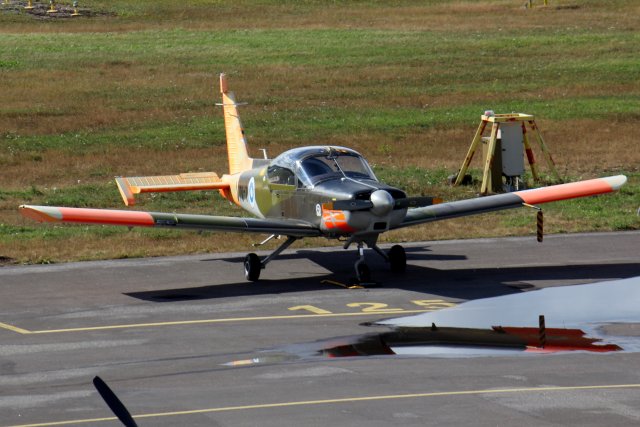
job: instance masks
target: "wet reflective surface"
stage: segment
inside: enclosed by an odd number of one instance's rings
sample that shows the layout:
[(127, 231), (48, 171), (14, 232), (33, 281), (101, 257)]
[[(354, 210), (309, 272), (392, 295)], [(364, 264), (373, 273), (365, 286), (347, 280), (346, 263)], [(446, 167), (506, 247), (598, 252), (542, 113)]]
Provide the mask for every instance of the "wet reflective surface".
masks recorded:
[(374, 355), (486, 355), (509, 352), (537, 352), (544, 353), (566, 351), (582, 351), (603, 352), (618, 351), (622, 348), (614, 344), (604, 344), (598, 339), (587, 338), (582, 330), (576, 329), (558, 329), (520, 328), (496, 326), (490, 329), (452, 328), (441, 328), (434, 325), (430, 328), (410, 327), (401, 327), (389, 332), (361, 337), (356, 342), (323, 349), (320, 354), (332, 357), (367, 356)]
[(629, 324), (640, 323), (640, 276), (632, 278), (581, 285), (554, 287), (545, 289), (471, 301), (461, 304), (454, 308), (402, 318), (382, 321), (377, 323), (395, 326), (424, 326), (433, 323), (450, 327), (490, 328), (495, 325), (507, 325), (517, 327), (529, 327), (537, 324), (538, 315), (545, 315), (546, 326), (552, 328), (577, 328), (585, 330), (590, 336), (598, 331), (598, 327), (607, 324)]
[(229, 362), (227, 366), (238, 366), (262, 363), (278, 363), (307, 359), (397, 355), (410, 356), (466, 357), (516, 354), (560, 353), (577, 351), (599, 353), (640, 351), (640, 276), (627, 279), (590, 284), (557, 287), (466, 302), (454, 307), (414, 316), (386, 320), (367, 325), (380, 330), (358, 336), (342, 337), (311, 343), (293, 345), (277, 350), (264, 352), (250, 359)]

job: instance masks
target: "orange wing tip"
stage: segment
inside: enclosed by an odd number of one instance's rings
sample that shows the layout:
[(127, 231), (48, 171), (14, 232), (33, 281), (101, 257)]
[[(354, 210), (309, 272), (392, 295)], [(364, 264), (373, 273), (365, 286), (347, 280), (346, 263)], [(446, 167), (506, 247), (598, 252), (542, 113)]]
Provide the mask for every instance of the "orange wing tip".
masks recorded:
[(119, 225), (130, 226), (155, 226), (155, 221), (152, 215), (146, 212), (95, 209), (35, 206), (22, 205), (19, 208), (21, 214), (26, 217), (41, 222), (65, 222), (91, 224)]
[(96, 209), (80, 208), (68, 208), (60, 207), (59, 210), (62, 215), (62, 221), (89, 224), (121, 225), (126, 226), (154, 226), (155, 222), (153, 216), (146, 212)]
[(19, 211), (22, 216), (32, 219), (39, 222), (58, 222), (62, 221), (62, 214), (59, 209), (55, 207), (37, 206), (21, 205), (19, 207)]
[(626, 176), (622, 175), (600, 178), (534, 189), (515, 192), (525, 203), (533, 205), (543, 203), (570, 199), (580, 197), (584, 197), (608, 193), (619, 190), (625, 184), (627, 180)]

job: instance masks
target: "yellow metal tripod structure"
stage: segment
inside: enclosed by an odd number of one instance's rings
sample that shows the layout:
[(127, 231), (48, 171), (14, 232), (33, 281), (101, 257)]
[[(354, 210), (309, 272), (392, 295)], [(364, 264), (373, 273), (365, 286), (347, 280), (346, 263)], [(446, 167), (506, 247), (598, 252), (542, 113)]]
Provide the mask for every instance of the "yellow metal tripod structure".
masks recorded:
[(481, 122), (475, 134), (470, 147), (460, 170), (453, 185), (460, 185), (467, 171), (473, 157), (480, 143), (483, 134), (488, 124), (491, 123), (491, 135), (489, 141), (488, 150), (483, 171), (483, 177), (481, 189), (481, 195), (487, 195), (491, 186), (491, 168), (494, 158), (497, 141), (498, 131), (501, 123), (506, 123), (521, 122), (524, 149), (533, 177), (536, 182), (540, 180), (533, 151), (531, 147), (527, 133), (526, 123), (528, 123), (531, 130), (539, 144), (543, 154), (552, 173), (556, 181), (560, 182), (561, 180), (558, 174), (552, 157), (539, 131), (533, 115), (518, 113), (510, 114), (483, 114), (481, 117)]

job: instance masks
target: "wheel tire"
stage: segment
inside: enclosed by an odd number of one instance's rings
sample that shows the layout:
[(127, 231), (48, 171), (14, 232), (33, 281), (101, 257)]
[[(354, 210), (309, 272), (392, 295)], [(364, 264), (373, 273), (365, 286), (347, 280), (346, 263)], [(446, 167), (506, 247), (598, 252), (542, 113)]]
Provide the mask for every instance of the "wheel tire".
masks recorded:
[(258, 256), (254, 253), (249, 253), (245, 258), (244, 262), (245, 276), (247, 280), (252, 281), (258, 281), (262, 267), (261, 262)]
[(362, 263), (357, 265), (357, 270), (358, 280), (362, 283), (371, 282), (371, 273), (369, 268), (366, 264)]
[(401, 273), (405, 272), (406, 268), (406, 253), (403, 247), (399, 245), (395, 245), (390, 248), (388, 254), (391, 271), (395, 273)]

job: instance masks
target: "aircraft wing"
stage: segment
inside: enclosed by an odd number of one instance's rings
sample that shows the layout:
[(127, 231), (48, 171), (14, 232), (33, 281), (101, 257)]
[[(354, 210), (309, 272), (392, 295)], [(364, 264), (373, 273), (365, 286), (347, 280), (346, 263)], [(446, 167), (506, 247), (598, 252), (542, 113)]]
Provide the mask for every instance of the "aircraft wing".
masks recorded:
[(556, 201), (607, 193), (618, 190), (628, 179), (623, 175), (614, 176), (545, 187), (471, 199), (444, 203), (413, 209), (409, 209), (405, 218), (395, 229), (429, 222), (489, 212), (520, 207), (526, 204), (533, 205)]
[(299, 237), (312, 237), (321, 235), (320, 230), (309, 223), (303, 221), (289, 220), (272, 220), (253, 218), (183, 214), (99, 209), (77, 208), (21, 205), (19, 209), (22, 215), (40, 222), (62, 222), (86, 224), (95, 224), (150, 227), (177, 228), (226, 231), (233, 232), (248, 232), (283, 235)]
[(201, 190), (224, 189), (229, 188), (229, 184), (221, 180), (217, 174), (212, 172), (205, 172), (201, 173), (185, 173), (177, 175), (133, 177), (116, 177), (116, 183), (126, 206), (135, 205), (135, 200), (134, 195), (149, 192), (161, 192), (184, 191)]

